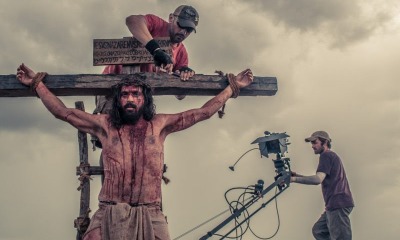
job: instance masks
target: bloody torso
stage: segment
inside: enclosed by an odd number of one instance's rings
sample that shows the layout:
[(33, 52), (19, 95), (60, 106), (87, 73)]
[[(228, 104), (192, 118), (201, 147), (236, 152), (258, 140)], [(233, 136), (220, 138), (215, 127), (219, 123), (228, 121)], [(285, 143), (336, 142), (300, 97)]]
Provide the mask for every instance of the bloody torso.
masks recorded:
[(142, 119), (135, 125), (125, 125), (119, 129), (108, 127), (107, 136), (102, 140), (103, 150), (102, 154), (104, 169), (104, 182), (99, 195), (99, 201), (123, 202), (136, 204), (137, 203), (148, 203), (161, 202), (161, 184), (163, 169), (163, 141), (154, 129), (153, 123)]

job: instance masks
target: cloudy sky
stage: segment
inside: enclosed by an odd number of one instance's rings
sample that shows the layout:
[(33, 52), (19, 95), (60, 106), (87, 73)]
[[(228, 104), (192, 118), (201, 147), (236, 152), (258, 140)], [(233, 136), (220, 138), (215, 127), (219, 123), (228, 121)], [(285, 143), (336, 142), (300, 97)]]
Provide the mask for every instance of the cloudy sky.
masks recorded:
[[(187, 130), (170, 136), (166, 142), (165, 160), (169, 167), (167, 175), (172, 181), (163, 188), (163, 201), (165, 213), (168, 217), (171, 238), (175, 238), (227, 209), (224, 197), (225, 191), (233, 187), (243, 187), (254, 184), (261, 178), (267, 185), (273, 182), (274, 168), (270, 158), (260, 158), (258, 151), (252, 151), (243, 158), (232, 173), (228, 168), (245, 152), (256, 146), (249, 144), (266, 131), (287, 133), (290, 137), (289, 154), (293, 170), (306, 175), (314, 174), (318, 159), (304, 139), (315, 130), (326, 130), (331, 134), (334, 150), (341, 156), (345, 166), (356, 203), (356, 207), (351, 215), (354, 239), (398, 239), (400, 188), (400, 82), (400, 4), (394, 0), (344, 0), (330, 1), (308, 0), (255, 0), (251, 1), (227, 0), (180, 1), (176, 0), (162, 1), (117, 0), (109, 1), (48, 0), (24, 1), (0, 0), (0, 75), (15, 74), (17, 67), (22, 61), (36, 70), (57, 74), (100, 73), (102, 68), (92, 66), (92, 41), (96, 38), (118, 38), (130, 35), (125, 25), (125, 17), (131, 14), (154, 13), (166, 19), (177, 6), (185, 3), (195, 6), (200, 14), (199, 30), (185, 41), (190, 57), (190, 65), (197, 73), (212, 74), (216, 70), (237, 73), (250, 66), (256, 76), (277, 76), (279, 90), (274, 97), (241, 97), (229, 100), (224, 119), (214, 117)], [(45, 109), (37, 98), (0, 98), (0, 240), (74, 239), (76, 233), (72, 222), (79, 214), (79, 183), (75, 174), (75, 167), (78, 163), (77, 133), (75, 129), (53, 117)], [(319, 186), (293, 185), (278, 198), (280, 227), (275, 239), (284, 240), (312, 239), (311, 227), (323, 210), (323, 201)], [(252, 219), (251, 226), (254, 232), (261, 237), (271, 236), (278, 227), (275, 205), (270, 204)], [(182, 101), (167, 97), (156, 97), (157, 112), (173, 113), (200, 106), (211, 97), (188, 97)], [(229, 215), (225, 215), (195, 230), (180, 239), (198, 239)], [(62, 97), (67, 106), (74, 107), (74, 101), (84, 100), (87, 112), (94, 109), (94, 97)], [(100, 188), (100, 178), (95, 176), (92, 185), (91, 210), (97, 210), (97, 195)], [(91, 165), (97, 165), (100, 151), (89, 152)], [(257, 239), (248, 231), (244, 239)]]

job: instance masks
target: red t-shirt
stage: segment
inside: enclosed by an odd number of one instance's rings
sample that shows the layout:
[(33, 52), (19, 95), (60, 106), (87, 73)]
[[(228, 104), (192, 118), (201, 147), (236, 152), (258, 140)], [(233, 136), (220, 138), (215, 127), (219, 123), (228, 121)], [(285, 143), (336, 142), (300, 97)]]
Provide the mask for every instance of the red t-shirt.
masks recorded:
[[(148, 29), (153, 38), (162, 37), (169, 37), (168, 22), (152, 14), (148, 14), (144, 16), (147, 24)], [(172, 55), (173, 63), (173, 71), (175, 71), (188, 66), (188, 55), (185, 47), (183, 43), (179, 43), (172, 46), (173, 57)], [(122, 65), (107, 65), (103, 71), (103, 74), (120, 74), (122, 70)], [(141, 64), (140, 69), (141, 72), (155, 72), (155, 64)]]

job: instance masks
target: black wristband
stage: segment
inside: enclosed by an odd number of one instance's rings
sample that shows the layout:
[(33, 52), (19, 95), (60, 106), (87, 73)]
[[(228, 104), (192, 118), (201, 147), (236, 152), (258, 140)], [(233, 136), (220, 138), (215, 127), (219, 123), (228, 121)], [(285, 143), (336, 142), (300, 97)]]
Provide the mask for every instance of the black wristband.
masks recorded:
[(145, 48), (149, 51), (151, 55), (154, 55), (154, 52), (158, 49), (160, 49), (160, 47), (158, 43), (153, 39), (149, 41), (145, 46)]

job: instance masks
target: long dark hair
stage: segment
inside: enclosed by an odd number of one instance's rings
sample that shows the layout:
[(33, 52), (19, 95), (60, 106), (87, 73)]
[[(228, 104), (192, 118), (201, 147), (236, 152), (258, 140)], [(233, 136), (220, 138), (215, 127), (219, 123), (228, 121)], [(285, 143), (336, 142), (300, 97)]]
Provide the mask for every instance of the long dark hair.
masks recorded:
[(132, 86), (141, 87), (144, 97), (143, 116), (144, 120), (148, 121), (152, 120), (156, 112), (155, 109), (156, 108), (154, 104), (151, 86), (145, 81), (144, 77), (138, 74), (132, 74), (125, 77), (117, 84), (112, 87), (113, 93), (113, 97), (112, 108), (110, 112), (110, 116), (109, 120), (112, 126), (118, 129), (122, 127), (123, 121), (121, 116), (123, 109), (120, 102), (121, 94), (122, 87), (127, 86)]

